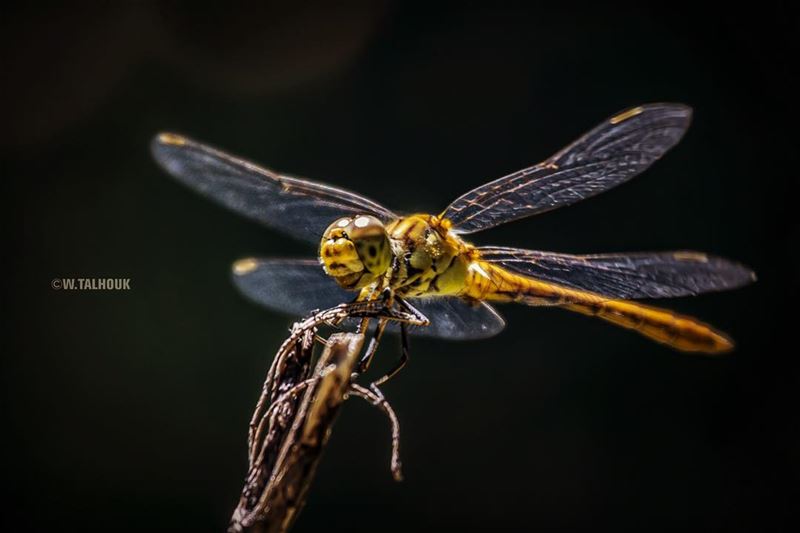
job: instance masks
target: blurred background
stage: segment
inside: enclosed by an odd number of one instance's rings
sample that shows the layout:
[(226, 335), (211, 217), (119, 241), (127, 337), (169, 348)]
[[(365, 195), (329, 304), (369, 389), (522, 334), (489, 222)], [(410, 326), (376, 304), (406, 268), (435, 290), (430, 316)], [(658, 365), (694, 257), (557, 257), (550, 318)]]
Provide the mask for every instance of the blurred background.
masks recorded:
[[(231, 261), (248, 255), (309, 257), (315, 250), (238, 217), (204, 200), (165, 176), (151, 160), (147, 144), (158, 130), (178, 131), (279, 170), (345, 186), (400, 210), (437, 212), (465, 190), (545, 158), (608, 116), (630, 106), (653, 101), (683, 101), (696, 109), (693, 126), (679, 146), (638, 179), (596, 199), (480, 234), (474, 241), (574, 253), (670, 249), (700, 250), (740, 260), (757, 270), (759, 283), (738, 291), (668, 302), (668, 306), (714, 324), (737, 339), (738, 351), (720, 360), (681, 355), (625, 330), (558, 310), (503, 307), (509, 326), (501, 336), (478, 342), (413, 341), (411, 364), (383, 389), (400, 416), (406, 481), (394, 484), (389, 473), (389, 429), (382, 415), (363, 402), (349, 402), (341, 414), (296, 531), (637, 530), (644, 529), (786, 531), (797, 517), (798, 440), (795, 300), (798, 295), (798, 225), (789, 194), (797, 184), (796, 96), (798, 19), (785, 2), (719, 9), (660, 5), (486, 7), (455, 5), (439, 7), (366, 1), (235, 4), (98, 2), (68, 7), (2, 7), (3, 192), (8, 219), (5, 258), (13, 273), (6, 285), (2, 379), (5, 453), (3, 520), (8, 531), (72, 529), (106, 531), (221, 531), (237, 501), (246, 470), (246, 426), (269, 364), (292, 319), (257, 308), (238, 296), (228, 279)], [(130, 292), (53, 291), (50, 279), (65, 277), (130, 277)], [(385, 344), (377, 366), (392, 364), (395, 347)]]

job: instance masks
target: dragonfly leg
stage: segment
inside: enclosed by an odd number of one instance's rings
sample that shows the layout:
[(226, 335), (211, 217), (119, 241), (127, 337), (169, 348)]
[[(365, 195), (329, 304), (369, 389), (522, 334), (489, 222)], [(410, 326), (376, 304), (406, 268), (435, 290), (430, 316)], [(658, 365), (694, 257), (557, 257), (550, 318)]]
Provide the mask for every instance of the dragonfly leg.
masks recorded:
[(408, 315), (408, 319), (400, 322), (401, 352), (400, 358), (394, 367), (382, 376), (370, 384), (370, 389), (380, 396), (380, 392), (377, 387), (387, 382), (406, 366), (410, 358), (410, 344), (408, 330), (408, 325), (427, 326), (430, 320), (421, 312), (403, 298), (396, 297), (395, 301), (402, 311)]
[[(379, 296), (375, 296), (375, 291), (373, 291), (367, 296), (367, 301), (380, 301), (381, 305), (386, 309), (390, 309), (393, 304), (393, 292), (390, 287), (385, 287)], [(364, 317), (361, 321), (356, 331), (358, 333), (366, 333), (370, 320), (368, 317)], [(355, 300), (350, 304), (352, 305), (364, 301), (363, 294), (359, 293)], [(380, 340), (380, 334), (377, 339)], [(377, 344), (374, 348), (377, 349)]]
[[(409, 346), (408, 325), (426, 326), (430, 323), (427, 317), (404, 299), (395, 295), (388, 287), (383, 292), (381, 296), (386, 305), (390, 306), (395, 302), (404, 318), (394, 318), (393, 321), (399, 323), (401, 331), (401, 355), (399, 360), (393, 368), (370, 385), (378, 393), (376, 386), (386, 382), (399, 372), (407, 363), (409, 359)], [(369, 367), (377, 350), (378, 346), (389, 320), (385, 318), (381, 318), (375, 331), (371, 338), (367, 349), (359, 364), (358, 374), (364, 373)]]
[(384, 331), (387, 324), (387, 319), (379, 319), (378, 324), (373, 334), (370, 339), (370, 342), (366, 351), (359, 362), (358, 367), (358, 374), (364, 373), (369, 367), (373, 359)]
[(428, 326), (430, 323), (429, 319), (420, 311), (406, 300), (396, 295), (395, 300), (400, 310), (408, 316), (404, 321), (408, 324), (419, 326)]
[(409, 340), (407, 328), (408, 328), (406, 323), (400, 323), (401, 333), (401, 357), (393, 368), (381, 377), (374, 381), (370, 385), (370, 389), (379, 394), (381, 393), (377, 387), (385, 383), (397, 374), (408, 363), (409, 357)]

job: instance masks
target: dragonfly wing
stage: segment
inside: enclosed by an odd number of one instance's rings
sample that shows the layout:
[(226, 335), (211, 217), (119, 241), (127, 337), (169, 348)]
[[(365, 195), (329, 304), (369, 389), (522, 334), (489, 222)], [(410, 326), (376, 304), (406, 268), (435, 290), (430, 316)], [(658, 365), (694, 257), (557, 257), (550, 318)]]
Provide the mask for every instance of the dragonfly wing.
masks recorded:
[(314, 310), (329, 308), (354, 300), (356, 293), (342, 289), (323, 270), (318, 261), (309, 259), (266, 259), (246, 258), (234, 263), (232, 276), (234, 283), (243, 295), (252, 301), (272, 310), (300, 317), (304, 316)]
[(607, 120), (546, 161), (490, 182), (459, 197), (440, 216), (449, 219), (456, 233), (473, 233), (510, 221), (544, 212), (588, 198), (623, 183), (646, 169), (680, 140), (690, 124), (692, 110), (686, 105), (660, 103), (641, 106), (624, 111)]
[[(440, 338), (452, 340), (471, 340), (487, 338), (496, 335), (505, 328), (505, 322), (501, 315), (491, 306), (483, 302), (472, 304), (455, 297), (434, 297), (422, 299), (413, 299), (409, 302), (430, 320), (430, 325), (426, 327), (411, 327), (409, 332), (414, 335), (419, 336)], [(391, 329), (398, 329), (395, 325)]]
[(385, 222), (397, 218), (392, 212), (373, 201), (348, 191), (308, 180), (281, 175), (182, 136), (167, 133), (157, 135), (151, 145), (153, 156), (162, 167), (179, 181), (230, 209), (270, 227), (280, 230), (291, 236), (317, 244), (327, 226), (341, 216), (357, 214), (371, 214)]
[(617, 299), (662, 298), (695, 295), (706, 292), (727, 290), (745, 285), (755, 280), (755, 275), (751, 270), (739, 263), (701, 253), (684, 251), (647, 253), (572, 255), (502, 247), (482, 247), (478, 250), (485, 261), (499, 264), (510, 271), (576, 289), (588, 291)]
[[(301, 259), (264, 259), (248, 258), (237, 261), (233, 268), (233, 280), (238, 289), (250, 300), (272, 310), (299, 317), (304, 316), (316, 309), (325, 309), (354, 300), (356, 293), (342, 289), (323, 271), (318, 261)], [(493, 336), (503, 329), (505, 322), (492, 307), (483, 303), (473, 306), (457, 298), (413, 299), (412, 304), (432, 322), (429, 327), (415, 327), (409, 332), (413, 335), (454, 339), (475, 339)], [(388, 331), (398, 331), (398, 326), (389, 326)]]

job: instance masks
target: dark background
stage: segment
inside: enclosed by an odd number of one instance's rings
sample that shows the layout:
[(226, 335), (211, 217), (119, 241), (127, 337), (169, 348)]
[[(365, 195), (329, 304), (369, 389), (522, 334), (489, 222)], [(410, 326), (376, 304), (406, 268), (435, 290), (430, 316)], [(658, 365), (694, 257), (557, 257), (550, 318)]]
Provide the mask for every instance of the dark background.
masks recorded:
[[(742, 290), (667, 303), (732, 333), (739, 350), (720, 360), (682, 355), (621, 329), (558, 310), (504, 307), (509, 326), (500, 337), (478, 342), (415, 341), (410, 366), (384, 389), (401, 418), (405, 483), (390, 480), (388, 423), (361, 401), (345, 405), (296, 531), (628, 530), (785, 531), (797, 516), (798, 448), (796, 323), (798, 225), (789, 194), (797, 183), (796, 85), (798, 23), (787, 4), (763, 3), (720, 9), (670, 5), (486, 7), (300, 3), (206, 7), (188, 3), (100, 3), (68, 8), (3, 8), (3, 199), (8, 231), (3, 259), (14, 271), (6, 280), (3, 363), (4, 474), (6, 530), (222, 530), (237, 499), (245, 471), (245, 429), (269, 362), (291, 321), (244, 302), (228, 281), (231, 261), (248, 255), (311, 256), (313, 250), (225, 211), (186, 190), (159, 171), (148, 154), (148, 142), (158, 130), (176, 130), (280, 170), (346, 186), (401, 210), (440, 210), (454, 197), (478, 184), (543, 159), (606, 117), (626, 107), (652, 101), (682, 101), (695, 107), (694, 125), (680, 145), (642, 177), (592, 201), (483, 233), (475, 241), (568, 252), (697, 249), (741, 260), (758, 271), (759, 282)], [(53, 277), (131, 277), (130, 292), (69, 292), (50, 289)], [(383, 366), (396, 356), (384, 346)]]

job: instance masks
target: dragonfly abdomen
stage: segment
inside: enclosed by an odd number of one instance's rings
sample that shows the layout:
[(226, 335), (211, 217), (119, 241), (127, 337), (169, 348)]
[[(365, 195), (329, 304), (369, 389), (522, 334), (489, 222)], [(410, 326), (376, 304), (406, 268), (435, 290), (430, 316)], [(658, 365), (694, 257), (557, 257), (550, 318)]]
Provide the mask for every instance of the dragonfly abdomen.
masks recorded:
[(622, 327), (636, 331), (649, 338), (682, 351), (692, 352), (717, 353), (728, 351), (734, 346), (726, 336), (700, 321), (663, 309), (643, 305), (632, 301), (609, 299), (591, 292), (573, 289), (513, 273), (494, 264), (478, 260), (472, 262), (468, 268), (465, 296), (476, 299), (500, 302), (516, 302), (531, 305), (555, 305), (590, 316), (595, 316)]
[(679, 350), (688, 352), (719, 353), (733, 349), (733, 343), (723, 334), (695, 319), (675, 313), (671, 311), (622, 300), (607, 300), (602, 301), (566, 304), (565, 308), (591, 316), (595, 316), (617, 325), (634, 330), (651, 339)]
[(529, 305), (557, 305), (567, 302), (564, 298), (564, 290), (560, 287), (513, 273), (499, 266), (481, 260), (473, 260), (468, 264), (464, 296), (474, 299), (498, 302), (517, 302)]

